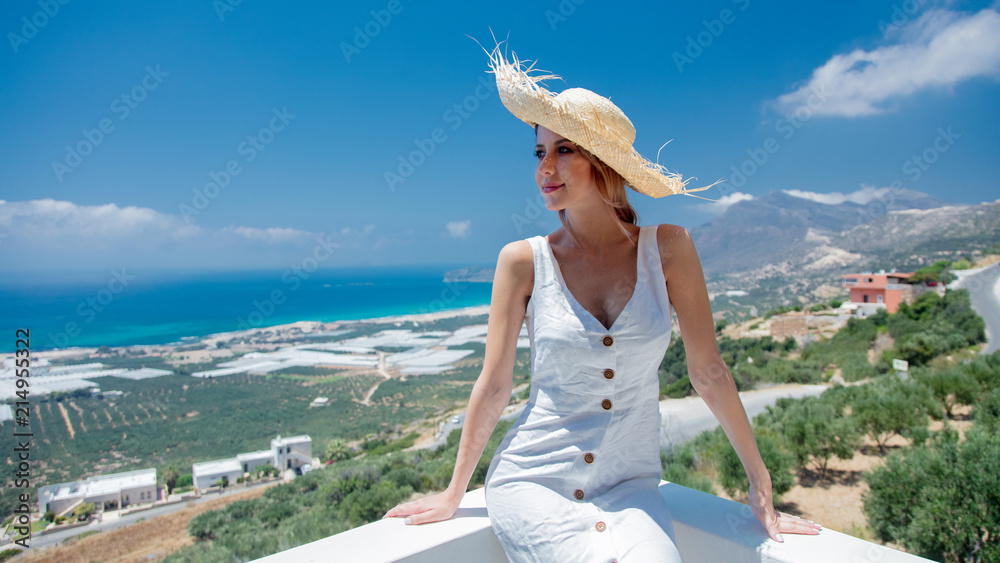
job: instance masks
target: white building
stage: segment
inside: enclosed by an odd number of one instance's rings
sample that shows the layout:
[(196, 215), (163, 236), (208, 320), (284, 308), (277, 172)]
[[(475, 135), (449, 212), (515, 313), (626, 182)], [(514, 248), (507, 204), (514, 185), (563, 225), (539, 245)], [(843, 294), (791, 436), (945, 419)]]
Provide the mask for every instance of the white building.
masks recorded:
[(263, 466), (269, 464), (274, 465), (274, 453), (270, 450), (261, 450), (256, 452), (237, 454), (236, 459), (240, 464), (244, 473), (253, 473), (257, 467)]
[(303, 435), (286, 438), (281, 438), (279, 434), (276, 439), (271, 439), (271, 447), (274, 457), (274, 466), (280, 469), (295, 469), (312, 463), (311, 446), (311, 438), (307, 435)]
[(199, 494), (206, 489), (211, 487), (215, 483), (226, 477), (230, 485), (235, 484), (238, 478), (243, 477), (243, 471), (240, 463), (237, 458), (227, 458), (218, 460), (196, 463), (192, 465), (192, 470), (193, 484), (196, 490)]
[(126, 507), (130, 505), (152, 502), (158, 499), (158, 490), (156, 482), (156, 468), (91, 477), (85, 480), (49, 485), (38, 489), (40, 512), (51, 510), (58, 516), (66, 515), (79, 505), (85, 503), (93, 503), (97, 511), (112, 510)]
[(306, 434), (282, 439), (280, 435), (271, 440), (271, 449), (239, 454), (235, 457), (192, 464), (193, 485), (199, 494), (211, 487), (225, 476), (231, 485), (236, 483), (238, 479), (254, 472), (259, 466), (270, 465), (281, 470), (300, 469), (304, 466), (312, 464), (311, 438)]

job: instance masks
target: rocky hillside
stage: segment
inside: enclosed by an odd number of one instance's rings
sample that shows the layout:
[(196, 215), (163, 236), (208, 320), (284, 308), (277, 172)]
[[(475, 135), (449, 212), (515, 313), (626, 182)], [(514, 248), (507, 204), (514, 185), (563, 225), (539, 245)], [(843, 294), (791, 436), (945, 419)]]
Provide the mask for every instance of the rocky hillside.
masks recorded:
[(873, 223), (879, 223), (894, 211), (939, 209), (952, 204), (922, 193), (908, 190), (891, 191), (887, 188), (873, 193), (874, 199), (865, 205), (850, 201), (834, 204), (824, 203), (778, 191), (751, 200), (735, 203), (725, 212), (704, 225), (691, 229), (707, 276), (751, 270), (786, 260), (795, 260), (819, 246), (824, 245), (833, 237)]
[(749, 313), (749, 306), (756, 306), (759, 312), (782, 305), (826, 299), (843, 293), (839, 281), (840, 275), (857, 271), (912, 271), (933, 260), (969, 255), (976, 249), (987, 248), (1000, 239), (1000, 200), (976, 205), (954, 205), (918, 192), (902, 190), (884, 193), (866, 205), (851, 202), (823, 203), (779, 192), (735, 204), (708, 224), (691, 229), (713, 294), (735, 289), (747, 291), (747, 296), (716, 299), (714, 310)]

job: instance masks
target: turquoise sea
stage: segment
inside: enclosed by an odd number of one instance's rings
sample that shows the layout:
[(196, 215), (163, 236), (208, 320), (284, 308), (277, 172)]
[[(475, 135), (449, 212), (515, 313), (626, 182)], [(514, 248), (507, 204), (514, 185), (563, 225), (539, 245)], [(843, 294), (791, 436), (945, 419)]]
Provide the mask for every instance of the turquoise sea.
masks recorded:
[(0, 351), (9, 353), (15, 349), (15, 330), (27, 327), (31, 332), (31, 350), (42, 350), (78, 346), (113, 346), (168, 343), (191, 337), (305, 320), (324, 321), (357, 319), (426, 312), (489, 304), (492, 283), (444, 282), (444, 273), (459, 266), (418, 266), (316, 270), (310, 273), (290, 270), (222, 272), (115, 269), (102, 271), (34, 274), (5, 274), (0, 281)]

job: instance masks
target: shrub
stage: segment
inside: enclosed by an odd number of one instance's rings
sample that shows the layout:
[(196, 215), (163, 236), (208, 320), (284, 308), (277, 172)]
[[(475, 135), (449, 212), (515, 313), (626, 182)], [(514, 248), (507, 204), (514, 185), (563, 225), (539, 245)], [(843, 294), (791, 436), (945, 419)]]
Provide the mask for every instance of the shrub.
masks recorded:
[(86, 520), (90, 515), (94, 513), (96, 508), (94, 503), (83, 503), (78, 506), (74, 509), (73, 514), (76, 519), (80, 521)]
[(195, 544), (183, 547), (167, 557), (163, 559), (163, 563), (211, 563), (236, 561), (234, 554), (227, 548), (217, 544), (211, 544), (204, 542), (199, 542)]
[(949, 370), (933, 372), (920, 376), (919, 381), (928, 387), (944, 409), (947, 417), (952, 418), (954, 407), (959, 404), (970, 405), (975, 401), (980, 389), (979, 384), (972, 375), (957, 369), (949, 369)]
[(943, 417), (943, 413), (933, 398), (930, 389), (916, 381), (903, 381), (892, 375), (888, 375), (858, 389), (851, 402), (852, 416), (861, 430), (869, 435), (878, 445), (880, 451), (884, 452), (886, 442), (894, 435), (913, 436), (914, 429), (926, 429), (929, 415), (938, 418)]
[(968, 431), (965, 442), (959, 442), (957, 432), (946, 431), (938, 434), (930, 444), (906, 448), (887, 457), (885, 465), (864, 475), (870, 490), (863, 495), (864, 508), (873, 532), (884, 542), (897, 542), (908, 550), (924, 557), (947, 562), (1000, 560), (1000, 472), (983, 469), (1000, 467), (1000, 434), (980, 431)]
[[(755, 432), (757, 446), (763, 461), (769, 472), (772, 486), (773, 503), (780, 503), (780, 496), (789, 491), (794, 485), (794, 477), (792, 473), (794, 458), (782, 445), (778, 437), (765, 433)], [(722, 449), (719, 466), (719, 475), (722, 486), (732, 498), (738, 493), (744, 496), (748, 494), (749, 484), (745, 470), (734, 448), (730, 446)]]
[(270, 528), (276, 528), (283, 521), (296, 513), (296, 508), (294, 504), (290, 502), (276, 502), (270, 504), (260, 511), (257, 517), (263, 526)]
[(380, 518), (392, 507), (409, 496), (413, 491), (410, 487), (396, 488), (391, 482), (381, 482), (369, 488), (352, 492), (344, 499), (341, 506), (347, 521), (351, 524), (357, 526)]
[(937, 355), (976, 344), (985, 340), (985, 321), (972, 309), (968, 289), (947, 290), (943, 298), (934, 293), (929, 292), (921, 295), (911, 305), (901, 304), (897, 312), (889, 318), (888, 326), (890, 333), (897, 341), (896, 349), (901, 357), (914, 364), (920, 365)]
[(694, 393), (694, 389), (692, 384), (688, 375), (684, 375), (683, 377), (669, 384), (661, 389), (661, 395), (672, 398), (684, 398)]
[(715, 489), (712, 479), (706, 475), (693, 472), (684, 466), (667, 463), (664, 467), (662, 474), (663, 479), (672, 483), (703, 492), (714, 495)]
[(400, 467), (391, 470), (385, 474), (384, 479), (393, 483), (398, 487), (403, 487), (408, 486), (414, 489), (419, 489), (421, 484), (421, 473), (416, 469), (409, 467)]
[(834, 405), (816, 397), (806, 397), (797, 401), (785, 403), (774, 423), (788, 448), (797, 461), (798, 467), (806, 468), (809, 463), (815, 464), (821, 472), (821, 476), (825, 477), (829, 459), (834, 456), (844, 460), (852, 458), (858, 443), (857, 431), (852, 419), (845, 417)]
[(325, 454), (325, 458), (333, 462), (343, 461), (353, 457), (353, 453), (351, 450), (342, 439), (333, 439), (328, 444)]
[(233, 520), (229, 511), (221, 510), (213, 510), (198, 515), (190, 520), (187, 528), (190, 535), (199, 540), (206, 540), (215, 539), (219, 530)]
[(988, 432), (1000, 432), (1000, 388), (997, 388), (984, 395), (981, 401), (975, 406), (974, 413), (975, 422), (977, 426)]
[(678, 446), (668, 453), (661, 453), (661, 460), (663, 469), (662, 478), (673, 483), (711, 494), (715, 494), (715, 487), (711, 477), (704, 473), (706, 468), (714, 466), (722, 442), (725, 438), (720, 429), (713, 431), (704, 431), (691, 440)]
[(918, 270), (908, 279), (908, 283), (925, 283), (929, 282), (949, 284), (955, 276), (948, 271), (949, 261), (939, 261)]
[(951, 349), (950, 343), (946, 339), (946, 338), (932, 332), (922, 331), (906, 335), (897, 344), (898, 354), (905, 360), (913, 365), (925, 365), (930, 359), (943, 352)]

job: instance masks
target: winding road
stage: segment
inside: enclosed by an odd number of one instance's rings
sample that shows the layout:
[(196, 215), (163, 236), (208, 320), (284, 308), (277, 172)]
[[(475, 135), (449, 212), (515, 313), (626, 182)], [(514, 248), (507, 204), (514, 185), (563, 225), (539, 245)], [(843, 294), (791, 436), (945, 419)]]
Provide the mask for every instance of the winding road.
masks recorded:
[[(713, 429), (720, 424), (701, 397), (694, 396), (681, 399), (667, 399), (660, 401), (661, 424), (660, 437), (660, 448), (667, 451), (688, 441), (704, 431)], [(826, 385), (785, 384), (763, 389), (741, 392), (740, 398), (750, 420), (782, 397), (801, 398), (807, 396), (817, 396), (827, 389)], [(459, 422), (446, 421), (436, 442), (428, 447), (433, 449), (445, 443), (448, 433), (461, 427), (464, 422), (464, 413), (459, 416)], [(518, 418), (526, 404), (511, 407), (500, 419), (505, 420)]]

